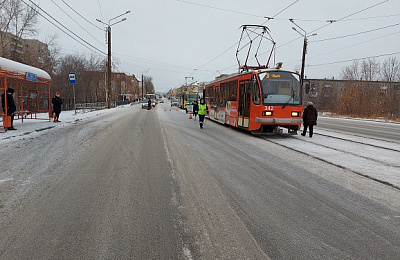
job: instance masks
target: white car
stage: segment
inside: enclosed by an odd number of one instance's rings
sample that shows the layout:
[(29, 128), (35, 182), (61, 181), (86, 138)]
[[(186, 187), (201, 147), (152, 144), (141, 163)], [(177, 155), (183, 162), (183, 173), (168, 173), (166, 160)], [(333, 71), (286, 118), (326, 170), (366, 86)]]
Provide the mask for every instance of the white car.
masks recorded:
[(148, 100), (143, 99), (141, 102), (142, 109), (147, 109), (148, 105)]
[(172, 99), (171, 102), (171, 107), (174, 106), (178, 106), (178, 100), (176, 99)]

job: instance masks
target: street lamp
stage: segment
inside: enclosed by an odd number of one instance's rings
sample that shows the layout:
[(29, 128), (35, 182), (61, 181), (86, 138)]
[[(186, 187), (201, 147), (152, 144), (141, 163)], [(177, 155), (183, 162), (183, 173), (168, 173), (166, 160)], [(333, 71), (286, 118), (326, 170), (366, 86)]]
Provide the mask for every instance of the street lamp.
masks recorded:
[(108, 108), (111, 108), (111, 98), (112, 94), (111, 81), (111, 35), (111, 26), (126, 20), (126, 18), (124, 18), (120, 20), (113, 23), (111, 23), (111, 21), (129, 13), (131, 12), (129, 10), (124, 13), (112, 18), (106, 23), (100, 20), (101, 19), (97, 19), (95, 20), (103, 24), (107, 27), (108, 43), (108, 53), (107, 58), (108, 56), (107, 67), (107, 82), (108, 96), (107, 100), (108, 104)]
[(148, 72), (150, 69), (150, 68), (142, 72), (141, 79), (142, 77), (142, 83), (141, 81), (142, 85), (142, 100), (144, 96), (144, 74)]
[(313, 33), (313, 34), (307, 36), (307, 32), (293, 21), (293, 19), (289, 19), (293, 24), (301, 30), (303, 31), (303, 33), (299, 31), (294, 27), (291, 28), (304, 37), (303, 49), (302, 58), (301, 74), (300, 75), (301, 79), (300, 80), (301, 87), (303, 85), (304, 77), (304, 76), (305, 58), (307, 50), (307, 46), (308, 42), (307, 41), (307, 37), (309, 37), (317, 35), (317, 33)]

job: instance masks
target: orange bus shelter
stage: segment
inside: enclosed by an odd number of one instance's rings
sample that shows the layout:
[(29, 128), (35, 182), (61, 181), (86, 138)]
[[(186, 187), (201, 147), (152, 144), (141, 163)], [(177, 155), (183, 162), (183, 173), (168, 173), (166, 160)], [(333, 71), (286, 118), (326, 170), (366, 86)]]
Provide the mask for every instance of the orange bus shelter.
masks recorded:
[[(15, 90), (14, 98), (17, 110), (14, 114), (23, 121), (25, 119), (39, 119), (51, 121), (52, 115), (50, 95), (50, 88), (51, 78), (49, 74), (43, 70), (4, 58), (0, 57), (0, 92), (6, 94), (8, 88), (12, 88)], [(7, 114), (7, 98), (5, 98), (5, 107), (0, 112), (0, 118), (3, 118), (0, 127), (9, 127), (11, 123), (11, 118)]]

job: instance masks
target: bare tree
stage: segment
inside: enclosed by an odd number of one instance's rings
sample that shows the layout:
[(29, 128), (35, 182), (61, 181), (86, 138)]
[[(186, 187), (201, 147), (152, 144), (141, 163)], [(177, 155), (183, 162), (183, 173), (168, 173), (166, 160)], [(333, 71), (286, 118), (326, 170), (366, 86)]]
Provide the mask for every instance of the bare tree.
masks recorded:
[(358, 61), (353, 61), (353, 63), (349, 66), (345, 67), (342, 71), (341, 75), (342, 79), (347, 80), (360, 80), (361, 78), (361, 72), (360, 70)]
[(147, 93), (154, 93), (154, 86), (152, 80), (153, 80), (151, 76), (144, 76), (144, 81), (143, 79), (144, 87), (144, 92)]
[(0, 7), (0, 38), (1, 50), (4, 57), (9, 58), (15, 60), (20, 60), (19, 53), (17, 46), (11, 46), (17, 42), (24, 36), (29, 35), (35, 35), (36, 33), (35, 25), (37, 24), (37, 16), (38, 14), (35, 9), (27, 6), (19, 0), (2, 0)]
[(384, 61), (380, 71), (382, 80), (388, 82), (393, 82), (397, 80), (400, 80), (400, 63), (397, 59), (396, 56), (393, 56)]
[[(352, 65), (345, 67), (342, 71), (342, 76), (344, 80), (349, 80), (350, 85), (346, 86), (340, 98), (340, 113), (356, 116), (367, 117), (397, 118), (400, 113), (400, 94), (399, 90), (400, 72), (400, 61), (394, 56), (386, 60), (381, 64), (374, 59), (369, 59), (359, 64), (354, 61)], [(379, 80), (382, 82), (377, 82)]]
[(371, 81), (378, 80), (378, 77), (380, 73), (380, 64), (374, 59), (370, 59), (366, 60), (363, 60), (361, 64), (357, 61), (353, 61), (353, 63), (349, 66), (345, 67), (342, 71), (341, 75), (344, 80), (358, 80)]
[(362, 64), (361, 65), (361, 72), (362, 80), (369, 81), (373, 81), (378, 80), (380, 65), (374, 58), (373, 59), (363, 60)]
[(57, 41), (58, 39), (58, 35), (56, 34), (51, 34), (53, 35), (48, 35), (45, 40), (46, 45), (47, 43), (48, 49), (48, 56), (45, 62), (48, 65), (47, 68), (42, 68), (51, 74), (54, 74), (60, 59), (60, 54), (61, 48)]
[(60, 59), (55, 71), (56, 72), (52, 79), (52, 91), (56, 92), (60, 92), (62, 97), (64, 100), (63, 108), (68, 109), (73, 109), (73, 90), (68, 81), (68, 73), (73, 72), (77, 73), (77, 83), (75, 86), (77, 100), (78, 100), (78, 96), (81, 91), (80, 87), (84, 85), (84, 82), (81, 81), (80, 77), (85, 70), (86, 72), (86, 59), (84, 55), (66, 55)]

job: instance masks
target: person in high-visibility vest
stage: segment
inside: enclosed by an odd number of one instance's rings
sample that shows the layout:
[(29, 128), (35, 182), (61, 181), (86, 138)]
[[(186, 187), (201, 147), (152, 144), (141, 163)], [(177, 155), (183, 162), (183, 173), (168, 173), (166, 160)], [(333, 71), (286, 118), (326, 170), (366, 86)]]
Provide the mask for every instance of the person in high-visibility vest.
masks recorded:
[(203, 126), (204, 120), (206, 114), (208, 114), (208, 108), (203, 98), (200, 100), (200, 104), (198, 104), (198, 109), (199, 121), (200, 127), (202, 130)]

